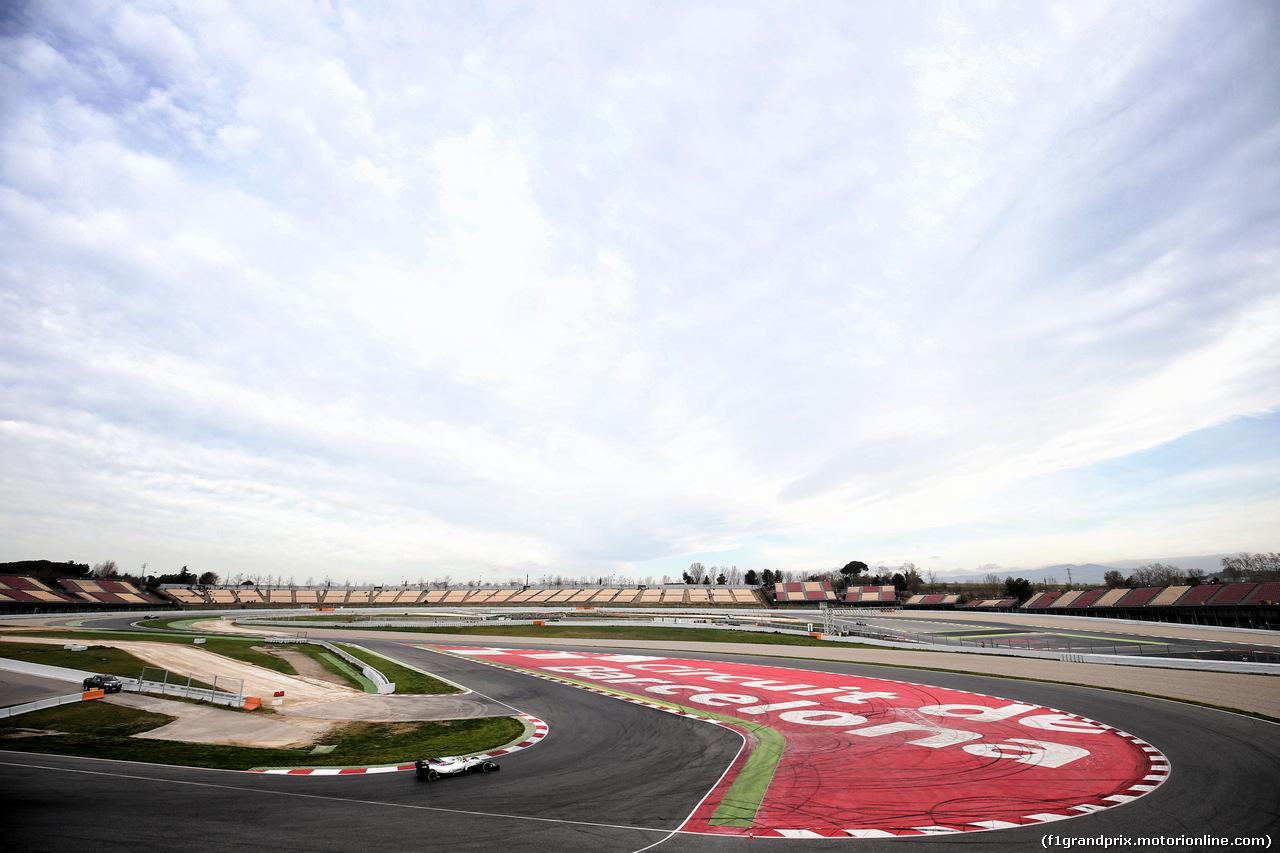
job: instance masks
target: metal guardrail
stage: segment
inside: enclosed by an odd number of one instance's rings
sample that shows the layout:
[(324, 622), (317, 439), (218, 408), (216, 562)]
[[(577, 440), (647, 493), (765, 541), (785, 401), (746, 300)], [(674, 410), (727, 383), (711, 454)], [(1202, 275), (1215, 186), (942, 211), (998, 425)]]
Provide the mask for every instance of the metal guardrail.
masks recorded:
[[(195, 673), (187, 674), (185, 684), (180, 680), (183, 676), (177, 676), (177, 680), (170, 680), (171, 673), (161, 667), (144, 667), (139, 679), (122, 679), (128, 688), (135, 692), (155, 693), (165, 696), (175, 696), (234, 707), (243, 707), (245, 699), (242, 679), (213, 675), (210, 688), (196, 687), (192, 682), (198, 680)], [(224, 685), (235, 684), (235, 692), (219, 689), (219, 679)], [(158, 678), (148, 678), (148, 672), (155, 672), (163, 674)]]
[[(395, 683), (389, 681), (384, 674), (369, 664), (329, 642), (322, 640), (309, 639), (304, 632), (300, 635), (288, 637), (268, 637), (263, 641), (273, 644), (312, 644), (322, 646), (337, 655), (361, 671), (364, 676), (374, 685), (375, 690), (378, 695), (390, 694), (395, 692)], [(265, 622), (256, 624), (271, 624)]]
[(0, 708), (0, 718), (6, 718), (58, 706), (84, 701), (82, 692), (63, 696), (47, 698), (24, 704)]

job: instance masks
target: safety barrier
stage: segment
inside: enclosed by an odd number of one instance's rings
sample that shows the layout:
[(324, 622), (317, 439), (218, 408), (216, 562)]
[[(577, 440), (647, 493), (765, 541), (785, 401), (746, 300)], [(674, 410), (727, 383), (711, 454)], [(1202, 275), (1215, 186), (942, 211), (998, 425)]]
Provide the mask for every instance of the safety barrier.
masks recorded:
[(91, 696), (87, 693), (79, 693), (43, 699), (18, 705), (0, 708), (0, 718), (6, 718), (58, 706), (84, 701), (88, 698), (101, 698), (102, 691), (91, 691), (98, 694), (98, 696)]
[(322, 646), (358, 669), (374, 686), (376, 693), (380, 695), (395, 693), (395, 683), (389, 681), (383, 673), (360, 659), (333, 644), (326, 641), (308, 639), (304, 633), (297, 636), (264, 638), (266, 642), (274, 644), (312, 644)]
[[(144, 667), (141, 677), (135, 681), (131, 679), (122, 679), (128, 688), (134, 691), (159, 694), (165, 696), (175, 696), (239, 708), (244, 706), (243, 679), (213, 676), (211, 688), (196, 687), (191, 683), (196, 680), (195, 674), (187, 674), (185, 683), (170, 680), (171, 673), (159, 667)], [(218, 689), (220, 678), (224, 685), (235, 683), (235, 692)], [(148, 672), (160, 673), (159, 676), (148, 678)]]

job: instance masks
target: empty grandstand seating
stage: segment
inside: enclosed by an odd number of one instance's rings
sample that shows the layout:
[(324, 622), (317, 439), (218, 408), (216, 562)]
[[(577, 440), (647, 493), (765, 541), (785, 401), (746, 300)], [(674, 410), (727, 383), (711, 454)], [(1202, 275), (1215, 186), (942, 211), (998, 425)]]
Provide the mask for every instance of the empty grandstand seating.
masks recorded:
[(1050, 609), (1056, 609), (1071, 607), (1079, 598), (1085, 594), (1086, 590), (1067, 590), (1060, 597), (1050, 604)]
[(202, 605), (207, 603), (207, 599), (202, 595), (190, 589), (175, 588), (165, 590), (165, 593), (171, 597), (180, 604), (189, 605)]
[(773, 586), (777, 602), (810, 601), (832, 601), (837, 598), (829, 582), (800, 582), (798, 583), (778, 583)]
[(76, 602), (76, 598), (66, 593), (55, 591), (34, 578), (19, 576), (0, 576), (0, 593), (3, 593), (6, 599), (15, 602), (46, 604), (68, 604)]
[(919, 594), (909, 598), (906, 605), (953, 605), (958, 603), (959, 599), (959, 594)]
[(1210, 585), (1206, 584), (1191, 588), (1177, 603), (1179, 606), (1198, 605), (1202, 605), (1208, 602), (1222, 588), (1218, 585)]
[(1019, 601), (1015, 598), (1006, 598), (1002, 599), (974, 599), (961, 606), (965, 608), (990, 608), (1003, 607), (1007, 608), (1016, 606)]
[(1080, 595), (1074, 598), (1066, 606), (1070, 609), (1089, 607), (1101, 599), (1110, 590), (1102, 589), (1088, 590), (1082, 591)]
[(1060, 591), (1047, 591), (1035, 594), (1021, 606), (1025, 609), (1043, 609), (1049, 607), (1064, 594)]
[(1106, 607), (1115, 605), (1122, 598), (1129, 593), (1130, 590), (1126, 588), (1117, 588), (1105, 590), (1103, 595), (1089, 605), (1093, 607)]
[(1280, 602), (1280, 582), (1267, 582), (1261, 584), (1240, 602), (1244, 604), (1256, 604), (1269, 603), (1274, 604)]
[(1210, 600), (1214, 606), (1231, 605), (1243, 602), (1258, 585), (1253, 583), (1234, 583), (1223, 586), (1217, 595)]
[(893, 604), (897, 602), (896, 588), (891, 585), (884, 585), (880, 586), (852, 586), (846, 589), (844, 603), (858, 603), (862, 604), (875, 603)]
[[(1280, 604), (1280, 582), (1261, 583), (1184, 585), (1164, 587), (1118, 588), (1062, 591), (1052, 590), (1036, 593), (1021, 605), (1021, 609), (1046, 610), (1113, 608), (1155, 608), (1209, 604), (1215, 606)], [(936, 594), (914, 595), (906, 601), (906, 606), (944, 605), (952, 602)], [(1001, 601), (988, 599), (968, 602), (965, 607), (982, 607), (999, 606)]]
[(601, 605), (681, 605), (685, 604), (727, 606), (756, 605), (760, 603), (753, 589), (684, 585), (677, 587), (652, 589), (631, 587), (571, 587), (515, 589), (463, 587), (427, 590), (419, 588), (384, 589), (313, 588), (192, 588), (172, 587), (165, 590), (166, 595), (180, 604), (191, 605), (329, 606), (490, 605), (520, 605), (593, 607)]
[(1185, 586), (1173, 586), (1164, 588), (1150, 603), (1150, 606), (1156, 607), (1160, 606), (1173, 605), (1193, 587)]
[[(1144, 606), (1150, 604), (1159, 594), (1163, 588), (1159, 587), (1146, 587), (1142, 588), (1135, 588), (1120, 597), (1115, 606), (1123, 607)], [(1103, 603), (1099, 601), (1099, 606)]]

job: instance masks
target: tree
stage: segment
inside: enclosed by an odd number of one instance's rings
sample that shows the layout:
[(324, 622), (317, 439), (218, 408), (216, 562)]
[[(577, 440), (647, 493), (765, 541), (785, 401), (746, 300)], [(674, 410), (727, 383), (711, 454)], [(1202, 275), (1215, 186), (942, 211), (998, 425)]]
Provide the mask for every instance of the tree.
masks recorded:
[(901, 567), (904, 578), (906, 589), (913, 594), (918, 594), (921, 590), (923, 583), (922, 579), (916, 567), (913, 563), (908, 562)]
[(717, 577), (716, 584), (721, 585), (725, 585), (728, 583), (728, 579), (722, 571)]
[(1205, 570), (1198, 568), (1192, 568), (1187, 570), (1187, 581), (1190, 586), (1197, 586), (1204, 582)]
[(212, 571), (206, 571), (199, 576), (198, 583), (205, 586), (216, 586), (219, 581), (219, 575)]
[(891, 581), (892, 584), (898, 592), (904, 592), (907, 588), (907, 581), (905, 576), (900, 572), (892, 574)]
[(844, 576), (846, 586), (855, 584), (860, 574), (868, 571), (868, 565), (864, 562), (855, 560), (848, 563), (838, 571)]
[(760, 583), (758, 575), (754, 569), (748, 569), (743, 579), (745, 584), (751, 586), (755, 586)]
[(92, 572), (95, 577), (106, 579), (113, 578), (118, 576), (118, 566), (115, 560), (108, 560), (94, 566)]
[(1006, 591), (1009, 597), (1017, 598), (1020, 603), (1029, 599), (1034, 592), (1034, 587), (1028, 580), (1021, 578), (1006, 577), (1005, 584)]
[(1117, 588), (1125, 585), (1125, 580), (1123, 574), (1118, 570), (1108, 570), (1104, 575), (1104, 581), (1108, 588)]
[(1135, 569), (1131, 574), (1129, 580), (1131, 585), (1135, 587), (1151, 587), (1176, 585), (1182, 583), (1185, 578), (1183, 571), (1177, 567), (1158, 563), (1151, 563)]
[(695, 562), (691, 564), (687, 575), (692, 579), (689, 583), (696, 584), (701, 584), (706, 572), (706, 568), (703, 564)]
[(1250, 554), (1242, 553), (1235, 556), (1222, 558), (1223, 576), (1233, 580), (1244, 579), (1256, 581), (1280, 580), (1280, 552)]

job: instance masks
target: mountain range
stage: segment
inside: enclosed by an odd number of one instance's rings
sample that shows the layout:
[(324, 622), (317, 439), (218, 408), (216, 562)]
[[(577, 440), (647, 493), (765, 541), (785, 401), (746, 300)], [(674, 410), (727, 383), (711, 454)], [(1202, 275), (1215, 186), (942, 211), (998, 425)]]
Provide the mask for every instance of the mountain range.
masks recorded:
[(1126, 576), (1135, 568), (1153, 563), (1158, 563), (1175, 566), (1184, 570), (1200, 568), (1209, 576), (1222, 570), (1222, 557), (1235, 556), (1234, 552), (1229, 554), (1203, 555), (1117, 560), (1102, 564), (1056, 564), (1032, 569), (1012, 567), (990, 566), (974, 572), (939, 572), (939, 578), (948, 582), (965, 581), (981, 581), (989, 574), (997, 574), (1002, 580), (1006, 577), (1024, 578), (1034, 583), (1067, 583), (1069, 569), (1071, 584), (1103, 584), (1106, 571), (1118, 570)]

